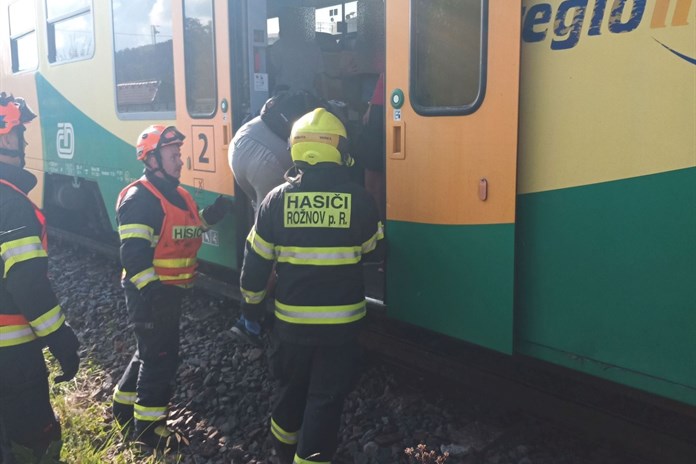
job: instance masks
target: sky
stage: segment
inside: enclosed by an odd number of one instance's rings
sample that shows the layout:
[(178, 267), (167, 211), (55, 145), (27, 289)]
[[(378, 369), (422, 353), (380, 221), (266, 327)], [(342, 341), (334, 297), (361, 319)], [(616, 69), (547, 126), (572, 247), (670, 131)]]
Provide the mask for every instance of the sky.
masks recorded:
[(116, 50), (135, 47), (152, 43), (152, 25), (156, 25), (158, 33), (155, 40), (164, 41), (172, 38), (172, 27), (170, 0), (141, 0), (136, 2), (127, 0), (113, 0), (113, 13), (115, 33)]
[[(338, 8), (339, 9), (338, 18), (341, 18), (340, 4), (333, 6), (317, 9), (315, 13), (315, 20), (317, 23), (324, 22), (331, 22), (330, 10)], [(278, 37), (279, 27), (277, 18), (269, 18), (267, 25), (267, 32), (270, 37)], [(346, 3), (346, 15), (355, 14), (357, 13), (357, 1), (356, 1)]]

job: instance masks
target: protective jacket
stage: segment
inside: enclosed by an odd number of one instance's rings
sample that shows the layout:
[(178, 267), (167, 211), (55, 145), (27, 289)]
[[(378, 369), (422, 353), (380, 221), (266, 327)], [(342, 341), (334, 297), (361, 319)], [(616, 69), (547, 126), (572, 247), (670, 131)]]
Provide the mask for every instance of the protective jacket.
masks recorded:
[(296, 181), (279, 186), (266, 197), (260, 208), (256, 223), (247, 237), (244, 263), (241, 273), (241, 290), (245, 300), (245, 317), (259, 319), (267, 281), (275, 261), (278, 278), (275, 293), (275, 312), (277, 333), (282, 340), (309, 345), (340, 344), (355, 336), (366, 311), (361, 260), (368, 254), (381, 254), (383, 230), (374, 200), (362, 187), (350, 181), (348, 169), (338, 166), (307, 169)]
[(48, 265), (45, 222), (43, 215), (37, 206), (32, 203), (26, 195), (36, 184), (36, 179), (30, 172), (0, 162), (0, 268), (2, 275), (0, 282), (0, 348), (22, 344), (43, 337), (49, 337), (64, 325), (65, 318), (47, 277)]
[(175, 285), (186, 288), (192, 286), (196, 265), (196, 255), (202, 243), (202, 232), (209, 226), (205, 219), (206, 214), (204, 210), (198, 211), (195, 203), (190, 194), (181, 187), (148, 173), (122, 190), (117, 201), (118, 227), (121, 243), (120, 251), (122, 264), (124, 268), (123, 280), (132, 284), (139, 290), (145, 294), (162, 284)]
[(0, 162), (0, 425), (0, 452), (9, 459), (14, 442), (30, 449), (38, 455), (45, 454), (57, 459), (60, 453), (61, 430), (50, 404), (47, 372), (42, 349), (47, 346), (60, 363), (64, 372), (61, 378), (70, 379), (76, 374), (79, 364), (77, 337), (69, 326), (48, 280), (48, 262), (44, 216), (26, 195), (36, 184), (36, 178), (26, 170)]

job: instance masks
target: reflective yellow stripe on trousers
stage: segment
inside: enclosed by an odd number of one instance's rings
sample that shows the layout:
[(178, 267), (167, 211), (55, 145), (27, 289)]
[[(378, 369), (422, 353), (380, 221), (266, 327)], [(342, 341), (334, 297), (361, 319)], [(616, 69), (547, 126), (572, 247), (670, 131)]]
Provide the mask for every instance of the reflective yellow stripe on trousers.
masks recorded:
[(312, 461), (300, 458), (296, 454), (293, 461), (293, 464), (331, 464), (331, 461)]
[(137, 392), (126, 392), (119, 390), (118, 386), (114, 389), (113, 399), (114, 401), (121, 404), (130, 406), (134, 405), (137, 398)]
[(273, 418), (271, 418), (271, 431), (274, 436), (281, 442), (285, 444), (292, 445), (297, 444), (298, 440), (298, 435), (299, 431), (295, 432), (289, 432), (284, 430), (277, 424)]
[(153, 422), (161, 420), (165, 420), (167, 416), (167, 407), (165, 406), (148, 407), (140, 405), (136, 403), (134, 406), (134, 415), (135, 419), (142, 421), (146, 421)]
[(262, 302), (265, 297), (267, 293), (265, 289), (259, 292), (253, 292), (240, 287), (241, 294), (244, 298), (246, 303), (253, 304), (257, 304)]

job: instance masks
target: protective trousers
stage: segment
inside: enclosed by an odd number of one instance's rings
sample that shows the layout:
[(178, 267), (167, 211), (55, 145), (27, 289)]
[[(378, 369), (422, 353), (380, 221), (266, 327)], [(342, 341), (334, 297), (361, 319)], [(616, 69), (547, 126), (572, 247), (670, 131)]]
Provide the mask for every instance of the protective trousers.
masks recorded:
[(0, 449), (0, 463), (9, 464), (13, 462), (40, 462), (57, 462), (60, 454), (61, 430), (50, 403), (49, 396), (48, 375), (39, 339), (20, 345), (0, 348)]
[[(134, 328), (137, 344), (137, 349), (127, 367), (115, 390), (113, 400), (113, 410), (115, 418), (121, 426), (127, 426), (134, 418), (135, 432), (140, 434), (150, 427), (166, 421), (168, 404), (172, 395), (176, 373), (179, 362), (179, 354), (181, 303), (181, 294), (176, 292), (176, 297), (168, 298), (167, 317), (156, 318), (153, 328), (144, 328), (138, 325)], [(136, 309), (134, 305), (145, 304), (137, 290), (126, 287), (126, 301), (130, 312)]]
[(271, 422), (271, 431), (276, 451), (282, 462), (300, 464), (311, 462), (328, 463), (333, 458), (338, 444), (337, 437), (344, 400), (355, 384), (358, 370), (359, 347), (356, 338), (348, 342), (337, 346), (307, 346), (281, 341), (274, 347), (270, 360), (272, 373), (280, 380), (281, 388), (279, 397), (272, 413)]

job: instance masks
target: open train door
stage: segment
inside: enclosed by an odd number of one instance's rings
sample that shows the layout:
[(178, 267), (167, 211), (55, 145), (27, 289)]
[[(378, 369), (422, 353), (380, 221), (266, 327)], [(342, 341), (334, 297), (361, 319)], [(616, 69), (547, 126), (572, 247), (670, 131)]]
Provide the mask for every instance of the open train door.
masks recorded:
[(390, 316), (506, 353), (511, 353), (513, 346), (513, 292), (521, 2), (517, 0), (412, 0), (408, 2), (386, 2), (387, 58), (386, 70), (387, 230), (389, 245), (386, 298)]
[[(173, 42), (175, 77), (175, 89), (177, 105), (176, 126), (188, 138), (182, 148), (183, 167), (181, 181), (191, 192), (198, 205), (202, 207), (212, 203), (219, 194), (234, 195), (233, 180), (227, 161), (227, 149), (232, 136), (231, 92), (230, 73), (230, 33), (228, 3), (211, 0), (186, 0), (172, 3), (173, 33), (175, 38), (182, 38)], [(233, 268), (237, 266), (235, 224), (235, 215), (229, 213), (224, 221), (205, 233), (203, 238), (204, 244), (199, 254), (204, 260)], [(156, 40), (156, 28), (153, 32), (153, 40)]]

